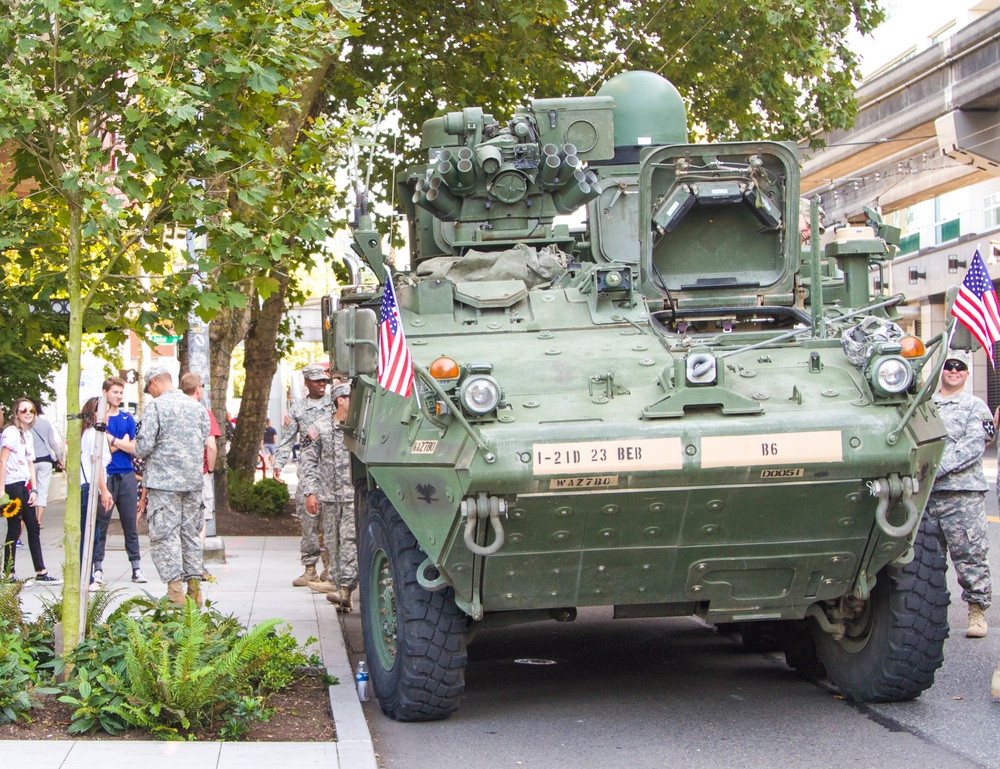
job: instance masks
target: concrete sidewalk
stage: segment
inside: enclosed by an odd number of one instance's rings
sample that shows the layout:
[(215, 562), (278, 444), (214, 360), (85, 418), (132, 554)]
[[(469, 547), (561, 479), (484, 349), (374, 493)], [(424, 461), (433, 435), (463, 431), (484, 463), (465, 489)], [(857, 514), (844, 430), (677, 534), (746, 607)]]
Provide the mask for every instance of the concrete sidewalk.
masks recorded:
[[(291, 582), (301, 572), (298, 537), (236, 537), (223, 532), (227, 562), (206, 564), (217, 581), (203, 584), (205, 594), (223, 614), (232, 614), (251, 625), (273, 617), (284, 620), (300, 643), (311, 637), (320, 639), (306, 651), (318, 652), (329, 673), (341, 682), (328, 688), (338, 741), (330, 743), (289, 743), (89, 741), (0, 741), (4, 769), (105, 769), (109, 766), (139, 766), (143, 769), (184, 766), (194, 769), (220, 769), (260, 767), (326, 767), (332, 769), (376, 769), (377, 764), (370, 734), (356, 692), (337, 613), (324, 596), (303, 588), (292, 587)], [(123, 588), (126, 595), (149, 593), (156, 597), (166, 594), (166, 585), (159, 580), (148, 553), (148, 538), (140, 536), (143, 555), (142, 569), (150, 580), (146, 585), (133, 584), (121, 534), (110, 534), (104, 565), (106, 582), (109, 588)], [(65, 513), (64, 476), (57, 475), (43, 520), (43, 554), (50, 573), (61, 577), (63, 559), (62, 524)], [(38, 612), (44, 600), (57, 600), (62, 586), (50, 587), (32, 583), (21, 592), (22, 604), (28, 615)], [(17, 575), (23, 579), (34, 575), (26, 542), (16, 555)]]

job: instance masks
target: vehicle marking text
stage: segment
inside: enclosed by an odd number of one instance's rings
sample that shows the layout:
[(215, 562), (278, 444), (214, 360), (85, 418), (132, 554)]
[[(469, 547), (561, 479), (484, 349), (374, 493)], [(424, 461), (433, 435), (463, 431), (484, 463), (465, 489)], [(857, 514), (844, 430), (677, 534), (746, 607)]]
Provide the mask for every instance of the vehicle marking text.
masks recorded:
[(752, 465), (798, 465), (814, 463), (843, 463), (843, 441), (841, 432), (837, 430), (705, 437), (701, 442), (701, 464), (702, 468), (733, 467)]
[(589, 470), (619, 472), (672, 470), (681, 469), (683, 462), (681, 438), (658, 438), (629, 440), (568, 443), (551, 443), (533, 444), (534, 476), (585, 472)]

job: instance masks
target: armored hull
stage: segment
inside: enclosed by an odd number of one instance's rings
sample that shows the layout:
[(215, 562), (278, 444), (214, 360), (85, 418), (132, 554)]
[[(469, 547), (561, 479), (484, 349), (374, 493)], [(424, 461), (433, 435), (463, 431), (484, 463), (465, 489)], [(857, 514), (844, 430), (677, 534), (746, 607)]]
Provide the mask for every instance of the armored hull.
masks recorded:
[[(403, 176), (415, 270), (394, 278), (381, 253), (378, 234), (364, 216), (354, 236), (357, 250), (384, 286), (327, 312), (332, 368), (354, 379), (346, 431), (356, 484), (361, 612), (374, 689), (386, 714), (404, 721), (444, 718), (457, 708), (463, 687), (466, 643), (479, 627), (550, 618), (570, 622), (579, 606), (613, 606), (617, 617), (693, 615), (740, 630), (749, 645), (768, 637), (804, 675), (828, 675), (848, 698), (869, 701), (911, 699), (932, 684), (947, 634), (944, 554), (923, 531), (920, 519), (943, 451), (945, 434), (929, 400), (943, 359), (944, 335), (925, 343), (902, 333), (891, 308), (903, 298), (869, 294), (869, 269), (893, 258), (895, 233), (873, 214), (869, 226), (842, 230), (820, 250), (817, 207), (813, 205), (810, 248), (800, 248), (797, 150), (776, 142), (686, 145), (677, 115), (636, 120), (636, 86), (659, 93), (649, 108), (679, 109), (675, 90), (654, 74), (615, 80), (595, 98), (535, 101), (504, 127), (480, 109), (468, 109), (429, 121), (423, 134), (429, 162)], [(389, 381), (389, 349), (409, 351), (413, 378)], [(575, 232), (556, 218), (586, 204), (587, 226)]]

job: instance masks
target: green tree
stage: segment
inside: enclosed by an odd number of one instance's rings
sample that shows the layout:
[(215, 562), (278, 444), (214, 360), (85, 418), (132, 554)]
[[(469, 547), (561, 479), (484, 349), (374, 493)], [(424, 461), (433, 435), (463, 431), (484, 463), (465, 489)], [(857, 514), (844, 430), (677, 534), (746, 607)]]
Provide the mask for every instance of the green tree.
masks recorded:
[[(498, 3), (385, 0), (367, 4), (358, 39), (352, 40), (340, 57), (326, 61), (327, 71), (314, 70), (313, 87), (299, 89), (313, 100), (302, 104), (301, 112), (339, 116), (347, 105), (391, 88), (404, 137), (386, 131), (378, 135), (372, 184), (379, 199), (390, 200), (394, 174), (401, 165), (415, 160), (421, 122), (448, 109), (480, 104), (502, 119), (529, 96), (583, 95), (596, 89), (605, 79), (626, 69), (651, 69), (671, 79), (685, 98), (696, 134), (712, 139), (797, 138), (815, 131), (848, 125), (854, 114), (855, 57), (844, 42), (851, 25), (867, 32), (882, 18), (876, 0), (756, 0), (744, 4), (713, 0), (608, 0), (586, 3), (563, 0), (508, 0)], [(228, 466), (253, 469), (270, 383), (281, 351), (280, 318), (298, 287), (293, 277), (276, 273), (277, 289), (267, 302), (250, 301), (248, 313), (219, 323), (219, 371), (228, 370), (225, 346), (232, 347), (246, 330), (246, 385)]]
[[(32, 301), (62, 295), (69, 301), (67, 410), (77, 412), (81, 345), (83, 330), (153, 329), (183, 331), (190, 311), (207, 320), (222, 308), (246, 303), (246, 281), (265, 297), (279, 288), (269, 270), (299, 238), (314, 242), (324, 234), (324, 215), (311, 204), (329, 193), (330, 146), (338, 146), (339, 128), (321, 116), (299, 116), (301, 76), (336, 54), (358, 11), (351, 1), (274, 0), (266, 5), (247, 0), (191, 0), (183, 3), (152, 0), (10, 0), (0, 34), (0, 143), (10, 154), (10, 180), (0, 199), (0, 247), (8, 260), (7, 289)], [(78, 643), (79, 605), (78, 520), (66, 516), (63, 612), (66, 649)], [(192, 226), (208, 235), (209, 246), (193, 265), (174, 248), (167, 232)], [(68, 426), (69, 465), (79, 462), (80, 424), (74, 420)], [(79, 507), (77, 475), (70, 471), (67, 508)], [(196, 271), (203, 277), (198, 286), (190, 280)]]

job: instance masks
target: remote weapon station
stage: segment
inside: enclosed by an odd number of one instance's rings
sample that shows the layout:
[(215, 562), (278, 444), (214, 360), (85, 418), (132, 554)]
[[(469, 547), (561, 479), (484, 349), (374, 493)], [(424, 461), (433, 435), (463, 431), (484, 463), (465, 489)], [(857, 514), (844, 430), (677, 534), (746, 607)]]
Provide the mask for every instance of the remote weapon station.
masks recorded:
[[(944, 555), (920, 523), (945, 440), (929, 399), (943, 360), (943, 335), (925, 343), (904, 334), (892, 318), (900, 297), (870, 291), (870, 271), (891, 259), (899, 233), (869, 211), (868, 226), (840, 228), (820, 250), (818, 205), (803, 213), (812, 226), (800, 234), (799, 170), (796, 145), (764, 141), (689, 145), (683, 101), (670, 83), (649, 72), (615, 76), (593, 97), (534, 99), (504, 125), (477, 107), (427, 120), (421, 141), (428, 162), (398, 179), (409, 221), (412, 272), (398, 274), (386, 262), (370, 217), (362, 209), (353, 246), (383, 287), (325, 303), (326, 341), (334, 370), (354, 378), (345, 433), (356, 487), (361, 616), (373, 690), (389, 717), (415, 721), (445, 718), (459, 707), (468, 641), (481, 627), (539, 620), (572, 621), (579, 607), (613, 606), (616, 618), (692, 616), (740, 633), (748, 646), (783, 649), (790, 665), (808, 675), (826, 675), (852, 701), (913, 699), (932, 684), (948, 631)], [(392, 281), (414, 373), (408, 396), (387, 391), (377, 378), (381, 294)]]

